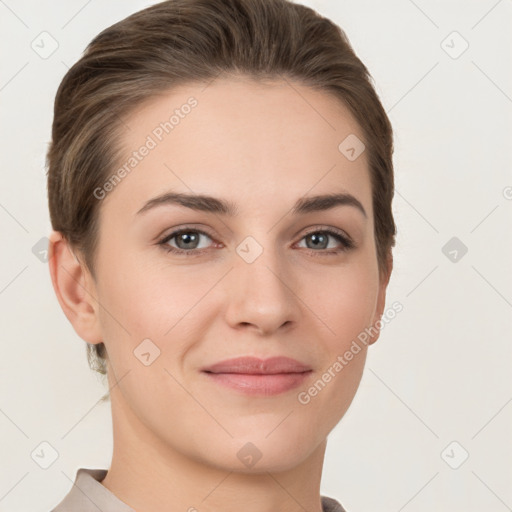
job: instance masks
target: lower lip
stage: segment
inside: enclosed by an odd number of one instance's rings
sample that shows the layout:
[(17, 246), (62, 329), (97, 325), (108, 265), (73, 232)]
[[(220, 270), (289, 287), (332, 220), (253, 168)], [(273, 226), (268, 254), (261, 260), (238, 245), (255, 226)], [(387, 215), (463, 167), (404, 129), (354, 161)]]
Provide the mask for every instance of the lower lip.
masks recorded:
[(309, 376), (311, 371), (297, 373), (267, 374), (248, 374), (226, 373), (212, 373), (204, 372), (209, 378), (218, 383), (249, 395), (262, 395), (267, 396), (276, 395), (288, 391), (301, 385)]

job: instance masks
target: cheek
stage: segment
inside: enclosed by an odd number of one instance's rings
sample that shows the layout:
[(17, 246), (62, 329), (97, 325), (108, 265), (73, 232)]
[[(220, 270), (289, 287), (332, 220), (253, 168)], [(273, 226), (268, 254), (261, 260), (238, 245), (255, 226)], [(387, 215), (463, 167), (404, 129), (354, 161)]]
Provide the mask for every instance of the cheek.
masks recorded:
[(100, 299), (108, 312), (101, 312), (104, 323), (118, 331), (130, 332), (137, 337), (161, 339), (175, 324), (179, 330), (179, 323), (207, 290), (207, 283), (194, 278), (179, 268), (172, 270), (157, 263), (152, 258), (144, 257), (140, 255), (127, 255), (117, 261), (110, 261), (107, 253), (100, 280)]
[[(190, 349), (204, 334), (205, 328), (213, 321), (214, 311), (209, 302), (202, 299), (220, 277), (210, 270), (208, 275), (187, 271), (179, 267), (171, 269), (164, 264), (137, 260), (134, 256), (127, 256), (115, 264), (111, 262), (110, 272), (104, 264), (99, 280), (99, 294), (101, 305), (99, 314), (105, 343), (117, 378), (130, 371), (130, 380), (140, 383), (140, 387), (135, 386), (133, 392), (135, 397), (141, 392), (141, 400), (155, 393), (162, 394), (163, 390), (156, 383), (171, 377), (164, 371), (181, 374), (183, 364)], [(155, 362), (144, 366), (144, 358)]]
[(329, 353), (334, 354), (346, 350), (353, 340), (371, 324), (377, 303), (378, 285), (378, 278), (371, 266), (364, 265), (364, 261), (360, 264), (356, 264), (337, 269), (335, 273), (324, 276), (321, 280), (315, 279), (309, 279), (304, 283), (303, 297), (310, 297), (310, 308), (320, 320), (319, 325), (324, 327), (322, 337)]
[(370, 259), (366, 260), (362, 258), (358, 263), (337, 268), (332, 274), (303, 281), (302, 297), (310, 297), (311, 309), (319, 320), (315, 321), (314, 334), (318, 338), (321, 331), (319, 342), (322, 347), (321, 366), (318, 370), (317, 378), (310, 388), (304, 390), (303, 401), (298, 397), (301, 404), (310, 410), (315, 410), (315, 414), (325, 422), (332, 426), (336, 423), (348, 408), (357, 390), (363, 372), (367, 351), (365, 328), (370, 327), (376, 305), (378, 288), (378, 276), (375, 272)]

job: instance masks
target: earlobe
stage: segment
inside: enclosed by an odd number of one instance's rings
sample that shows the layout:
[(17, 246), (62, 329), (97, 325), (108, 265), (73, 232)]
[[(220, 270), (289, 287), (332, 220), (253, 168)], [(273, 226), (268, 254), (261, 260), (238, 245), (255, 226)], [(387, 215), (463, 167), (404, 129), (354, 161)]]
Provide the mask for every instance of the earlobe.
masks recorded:
[(78, 335), (88, 343), (96, 344), (102, 342), (98, 313), (98, 305), (94, 283), (84, 264), (80, 262), (67, 241), (60, 232), (52, 231), (49, 238), (49, 252), (48, 257), (50, 274), (54, 290), (62, 310)]

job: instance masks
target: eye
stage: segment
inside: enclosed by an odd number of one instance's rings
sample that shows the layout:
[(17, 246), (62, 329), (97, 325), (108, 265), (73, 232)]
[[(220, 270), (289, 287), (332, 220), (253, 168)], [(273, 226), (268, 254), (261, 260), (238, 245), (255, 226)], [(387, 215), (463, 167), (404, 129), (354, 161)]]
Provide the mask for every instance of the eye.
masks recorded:
[[(201, 250), (208, 247), (208, 244), (201, 246), (202, 239), (207, 238), (211, 240), (213, 239), (205, 232), (201, 230), (188, 228), (184, 228), (173, 232), (168, 235), (159, 242), (158, 242), (165, 250), (179, 254), (188, 254), (192, 253), (196, 254), (204, 252)], [(170, 245), (168, 244), (175, 239), (176, 246)]]
[[(346, 251), (355, 247), (355, 245), (349, 237), (340, 232), (329, 229), (323, 229), (321, 230), (313, 231), (305, 235), (302, 240), (306, 240), (306, 248), (311, 249), (316, 253), (327, 254), (337, 254)], [(330, 246), (329, 241), (330, 238), (335, 240), (339, 244), (337, 248)], [(334, 249), (329, 251), (324, 249)]]
[[(167, 252), (189, 256), (195, 256), (204, 253), (209, 247), (208, 242), (203, 239), (213, 240), (211, 236), (204, 231), (194, 228), (185, 228), (174, 231), (157, 243), (164, 248)], [(356, 247), (351, 239), (342, 232), (335, 231), (331, 228), (327, 229), (317, 229), (316, 231), (312, 231), (303, 236), (301, 241), (306, 240), (306, 247), (313, 255), (332, 255), (347, 251)], [(330, 243), (333, 238), (334, 246)], [(336, 241), (338, 245), (336, 248)]]

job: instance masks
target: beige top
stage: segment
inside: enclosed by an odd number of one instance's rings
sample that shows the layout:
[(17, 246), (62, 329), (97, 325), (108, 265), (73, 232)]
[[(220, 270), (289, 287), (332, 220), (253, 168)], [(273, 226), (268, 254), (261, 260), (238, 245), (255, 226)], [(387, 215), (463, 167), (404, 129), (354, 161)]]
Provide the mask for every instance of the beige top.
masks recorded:
[[(75, 481), (70, 491), (64, 498), (51, 512), (136, 512), (132, 508), (120, 500), (110, 491), (100, 483), (105, 477), (107, 473), (107, 469), (92, 469), (80, 468), (77, 472)], [(329, 497), (321, 496), (323, 512), (346, 512), (339, 502)]]

